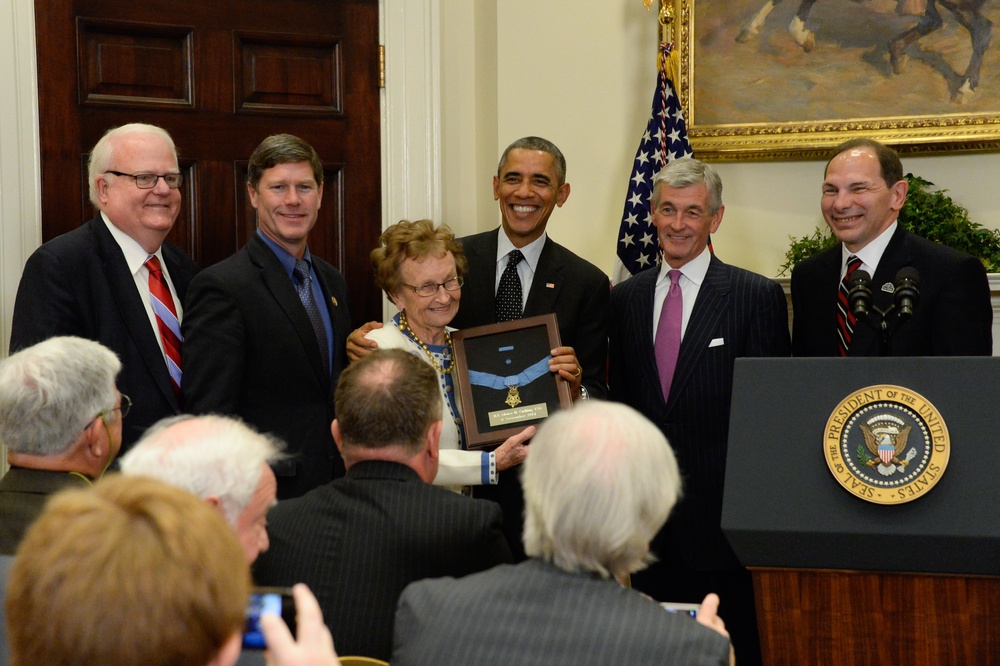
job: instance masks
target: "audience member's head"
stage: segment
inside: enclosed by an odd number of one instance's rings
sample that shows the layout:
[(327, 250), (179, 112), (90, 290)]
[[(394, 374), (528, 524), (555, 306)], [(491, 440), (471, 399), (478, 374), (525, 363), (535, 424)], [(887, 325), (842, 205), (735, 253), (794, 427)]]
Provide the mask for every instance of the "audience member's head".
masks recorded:
[(680, 493), (681, 481), (673, 451), (659, 429), (633, 408), (617, 403), (594, 401), (554, 414), (540, 428), (532, 442), (532, 452), (523, 465), (522, 480), (526, 507), (524, 537), (526, 554), (550, 562), (567, 571), (584, 571), (621, 578), (646, 566), (650, 542), (666, 520)]
[(437, 449), (441, 428), (441, 400), (437, 376), (433, 369), (417, 357), (402, 350), (379, 350), (351, 364), (341, 373), (336, 392), (335, 407), (337, 417), (333, 424), (333, 435), (348, 468), (358, 461), (377, 458), (409, 461), (425, 481), (432, 481), (437, 471)]
[(93, 478), (99, 477), (117, 454), (121, 445), (122, 417), (130, 402), (117, 391), (115, 380), (122, 366), (115, 354), (97, 342), (75, 337), (54, 337), (20, 351), (0, 362), (0, 442), (7, 447), (11, 466), (82, 473)]
[(234, 663), (239, 653), (239, 638), (250, 585), (249, 571), (237, 541), (218, 513), (190, 494), (151, 479), (113, 476), (87, 489), (57, 493), (22, 541), (10, 576), (7, 607), (12, 666), (199, 666)]
[(237, 419), (216, 415), (170, 417), (155, 424), (120, 461), (123, 474), (148, 476), (190, 492), (218, 509), (231, 527), (235, 530), (248, 561), (252, 563), (269, 545), (265, 527), (267, 510), (276, 502), (276, 478), (269, 465), (281, 457), (281, 443), (270, 437), (258, 433)]

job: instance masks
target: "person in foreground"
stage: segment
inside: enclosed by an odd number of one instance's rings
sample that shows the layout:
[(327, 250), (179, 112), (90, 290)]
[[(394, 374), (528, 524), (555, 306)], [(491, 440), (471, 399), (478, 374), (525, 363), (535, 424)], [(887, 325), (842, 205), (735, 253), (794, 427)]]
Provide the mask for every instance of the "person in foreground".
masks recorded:
[(696, 619), (664, 610), (658, 603), (618, 583), (649, 561), (649, 542), (665, 522), (682, 489), (678, 468), (669, 444), (656, 427), (630, 407), (614, 403), (592, 402), (555, 414), (540, 427), (522, 473), (526, 508), (524, 542), (529, 560), (458, 579), (423, 580), (408, 586), (402, 595), (396, 616), (392, 665), (444, 664), (516, 664), (539, 663), (558, 665), (655, 664), (723, 665), (735, 663), (725, 626), (716, 613), (719, 597), (710, 593), (702, 603)]
[(235, 532), (244, 551), (248, 564), (253, 564), (260, 553), (266, 551), (269, 543), (266, 530), (267, 514), (276, 501), (276, 478), (268, 464), (281, 459), (281, 442), (271, 437), (258, 433), (237, 419), (219, 415), (194, 416), (183, 415), (165, 419), (155, 424), (120, 462), (121, 472), (126, 475), (151, 477), (192, 493), (216, 508)]
[[(250, 588), (249, 572), (238, 541), (215, 510), (189, 493), (149, 478), (115, 476), (102, 480), (91, 489), (69, 490), (55, 496), (22, 541), (10, 574), (6, 604), (12, 666), (231, 666), (239, 655), (244, 613)], [(299, 587), (294, 594), (300, 607), (298, 644), (293, 644), (279, 618), (264, 619), (263, 630), (274, 649), (271, 662), (277, 666), (337, 665), (331, 639), (307, 590)]]
[(267, 516), (271, 547), (254, 565), (254, 579), (261, 585), (284, 586), (303, 581), (315, 592), (341, 652), (388, 660), (391, 650), (393, 616), (401, 590), (417, 579), (450, 575), (461, 576), (512, 561), (501, 527), (501, 509), (491, 502), (467, 498), (430, 484), (438, 468), (438, 442), (442, 427), (437, 375), (429, 365), (404, 350), (381, 350), (351, 364), (341, 375), (336, 394), (337, 417), (331, 428), (348, 470), (346, 475), (299, 498), (281, 501)]
[(370, 331), (365, 337), (378, 343), (378, 349), (403, 349), (417, 356), (436, 370), (442, 402), (439, 469), (433, 483), (443, 486), (471, 486), (497, 483), (499, 473), (520, 464), (528, 452), (525, 443), (536, 430), (532, 427), (509, 439), (492, 452), (466, 451), (462, 418), (456, 385), (452, 378), (454, 355), (448, 324), (458, 312), (467, 265), (465, 257), (453, 234), (446, 226), (436, 228), (430, 219), (413, 222), (404, 220), (387, 228), (380, 238), (379, 245), (371, 254), (377, 284), (400, 312), (381, 328)]
[[(987, 356), (992, 354), (992, 310), (989, 284), (983, 264), (974, 257), (907, 232), (897, 219), (907, 197), (908, 185), (899, 156), (894, 150), (870, 139), (852, 139), (837, 147), (825, 170), (821, 202), (823, 217), (840, 244), (798, 263), (792, 271), (791, 286), (793, 309), (793, 356)], [(857, 321), (847, 307), (848, 286), (855, 270), (865, 270), (872, 278), (872, 304), (884, 312), (893, 304), (899, 281), (896, 276), (904, 267), (916, 272), (920, 293), (911, 318), (899, 327), (885, 347), (876, 328)]]
[(99, 343), (78, 337), (60, 336), (43, 341), (14, 354), (0, 363), (0, 441), (6, 448), (10, 469), (0, 480), (0, 554), (13, 554), (28, 527), (37, 517), (51, 494), (68, 487), (86, 487), (105, 472), (119, 451), (122, 440), (122, 421), (131, 403), (115, 387), (121, 364), (115, 354)]

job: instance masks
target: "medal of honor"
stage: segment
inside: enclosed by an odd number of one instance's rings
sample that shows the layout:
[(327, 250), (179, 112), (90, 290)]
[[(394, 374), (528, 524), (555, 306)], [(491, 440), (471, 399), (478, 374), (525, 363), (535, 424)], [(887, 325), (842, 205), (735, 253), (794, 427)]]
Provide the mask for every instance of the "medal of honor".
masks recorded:
[(520, 398), (517, 385), (512, 385), (508, 387), (508, 395), (505, 401), (506, 404), (513, 408), (520, 404), (522, 402)]

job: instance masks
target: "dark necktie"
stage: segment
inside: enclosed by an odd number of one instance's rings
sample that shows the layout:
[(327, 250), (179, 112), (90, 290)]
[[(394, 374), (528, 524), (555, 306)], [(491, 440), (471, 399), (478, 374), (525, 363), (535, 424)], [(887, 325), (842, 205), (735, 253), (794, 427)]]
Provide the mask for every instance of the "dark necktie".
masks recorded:
[(667, 402), (677, 361), (681, 339), (683, 304), (682, 294), (679, 282), (682, 273), (678, 270), (669, 270), (668, 274), (671, 284), (665, 297), (659, 318), (654, 346), (654, 353), (661, 385), (664, 402)]
[(496, 316), (497, 322), (503, 322), (521, 318), (522, 314), (522, 285), (516, 267), (524, 258), (520, 250), (514, 249), (508, 255), (508, 262), (501, 276), (496, 297)]
[(296, 281), (296, 289), (314, 330), (324, 368), (324, 372), (329, 373), (330, 369), (329, 351), (325, 328), (320, 311), (313, 296), (309, 263), (303, 259), (297, 259), (293, 271)]
[(161, 265), (157, 257), (153, 255), (146, 260), (145, 265), (148, 271), (148, 286), (150, 291), (152, 306), (163, 346), (168, 371), (175, 394), (180, 398), (181, 384), (181, 343), (183, 339), (181, 332), (175, 304), (162, 271)]
[(861, 266), (862, 262), (856, 255), (850, 255), (848, 260), (846, 273), (840, 284), (838, 292), (837, 304), (838, 349), (840, 357), (847, 357), (850, 346), (856, 321), (854, 314), (850, 310), (848, 300), (848, 286), (853, 273)]

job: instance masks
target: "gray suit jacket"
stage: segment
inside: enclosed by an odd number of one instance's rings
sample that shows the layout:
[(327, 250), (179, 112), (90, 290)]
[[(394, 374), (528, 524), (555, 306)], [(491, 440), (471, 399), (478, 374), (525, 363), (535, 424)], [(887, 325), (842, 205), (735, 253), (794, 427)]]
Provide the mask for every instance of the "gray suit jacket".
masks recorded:
[(449, 578), (416, 582), (403, 591), (396, 617), (392, 666), (542, 664), (549, 666), (606, 666), (610, 664), (683, 664), (689, 666), (728, 664), (729, 640), (691, 618), (666, 612), (656, 603), (613, 581), (586, 574), (565, 572), (548, 563), (532, 559), (515, 566), (506, 565), (460, 579)]

